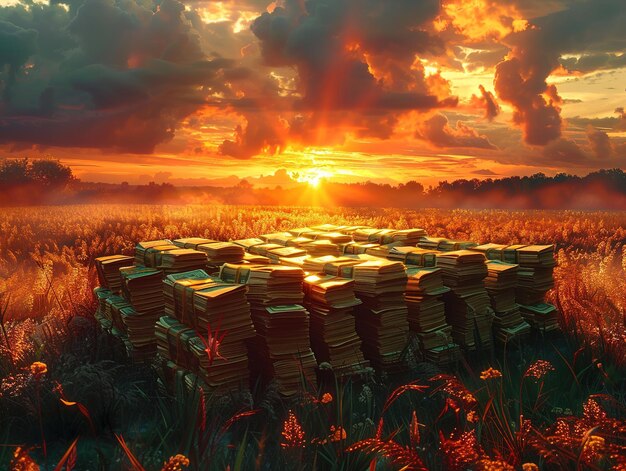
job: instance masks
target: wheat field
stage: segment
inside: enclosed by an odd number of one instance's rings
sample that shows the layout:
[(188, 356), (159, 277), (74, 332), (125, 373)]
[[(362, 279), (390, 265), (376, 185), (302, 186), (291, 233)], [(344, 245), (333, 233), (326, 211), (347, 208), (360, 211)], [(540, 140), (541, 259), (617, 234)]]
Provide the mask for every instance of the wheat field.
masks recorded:
[[(379, 399), (377, 411), (358, 421), (360, 430), (339, 428), (337, 414), (342, 414), (337, 395), (295, 406), (292, 411), (275, 412), (279, 425), (273, 434), (280, 446), (270, 454), (259, 441), (234, 444), (247, 458), (237, 461), (232, 453), (221, 456), (201, 454), (192, 459), (191, 469), (226, 469), (224, 462), (236, 469), (251, 469), (241, 463), (256, 463), (262, 454), (301, 465), (292, 469), (310, 469), (311, 452), (318, 460), (321, 447), (352, 463), (340, 469), (364, 469), (378, 458), (400, 469), (433, 469), (445, 462), (447, 469), (520, 469), (529, 455), (534, 460), (525, 470), (538, 459), (544, 469), (569, 469), (577, 461), (585, 469), (625, 469), (626, 422), (608, 418), (599, 398), (590, 393), (623, 389), (622, 369), (626, 363), (626, 212), (458, 210), (328, 209), (301, 207), (206, 206), (90, 205), (2, 209), (0, 213), (0, 308), (2, 328), (0, 344), (0, 426), (12, 423), (17, 398), (31, 398), (23, 413), (33, 415), (39, 405), (39, 373), (32, 368), (38, 361), (54, 364), (54, 356), (65, 352), (67, 336), (74, 335), (67, 322), (76, 318), (91, 319), (95, 307), (91, 292), (96, 283), (94, 258), (112, 253), (132, 254), (136, 241), (197, 236), (220, 240), (239, 239), (292, 228), (325, 223), (397, 228), (421, 227), (433, 236), (497, 243), (555, 243), (557, 248), (556, 287), (548, 296), (559, 308), (561, 325), (573, 350), (586, 349), (593, 374), (593, 387), (581, 388), (582, 376), (573, 376), (582, 393), (567, 419), (544, 415), (534, 434), (520, 411), (501, 398), (510, 372), (495, 369), (475, 378), (481, 388), (472, 390), (453, 376), (438, 376), (438, 390), (449, 397), (444, 410), (465, 410), (463, 434), (423, 433), (421, 440), (444, 451), (430, 456), (420, 444), (421, 417), (403, 413), (391, 421), (403, 438), (385, 440), (381, 434), (384, 414), (401, 395), (423, 392), (416, 386), (392, 391), (388, 402)], [(532, 363), (520, 378), (536, 377), (540, 381), (554, 369), (549, 365)], [(322, 414), (328, 436), (320, 438), (319, 422), (313, 427), (310, 407), (316, 407), (317, 415), (337, 403), (339, 410)], [(121, 440), (117, 451), (132, 464), (128, 469), (139, 469), (132, 459), (135, 444)], [(166, 455), (144, 452), (145, 469), (158, 469)], [(373, 400), (364, 388), (353, 392), (364, 405)], [(184, 469), (186, 457), (178, 457), (168, 469)], [(51, 391), (55, 384), (72, 389), (62, 377), (51, 379)], [(576, 358), (565, 363), (566, 374), (577, 369)], [(516, 423), (513, 431), (502, 424), (504, 419)], [(545, 399), (540, 388), (534, 408)], [(602, 431), (588, 432), (605, 420)], [(23, 459), (30, 459), (28, 450), (20, 448)], [(88, 407), (94, 417), (97, 404)], [(612, 414), (623, 414), (620, 408), (612, 409)], [(204, 468), (208, 455), (213, 465)], [(84, 391), (74, 385), (74, 395)], [(359, 455), (368, 459), (347, 459)], [(30, 454), (42, 455), (38, 448)], [(175, 457), (177, 449), (166, 453)], [(437, 421), (440, 430), (448, 430)], [(161, 436), (161, 448), (167, 440)]]

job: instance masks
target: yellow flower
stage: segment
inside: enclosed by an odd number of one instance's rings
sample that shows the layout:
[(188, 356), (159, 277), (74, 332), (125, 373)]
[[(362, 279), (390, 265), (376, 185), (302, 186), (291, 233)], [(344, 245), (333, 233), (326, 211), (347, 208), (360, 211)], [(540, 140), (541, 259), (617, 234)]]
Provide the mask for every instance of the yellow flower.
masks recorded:
[(471, 410), (473, 411), (468, 412), (466, 416), (466, 420), (471, 423), (475, 423), (479, 421), (479, 418), (475, 411)]
[(168, 461), (164, 463), (164, 465), (161, 471), (183, 471), (183, 466), (188, 467), (190, 463), (188, 458), (181, 454), (177, 454), (177, 455), (170, 457)]
[(46, 364), (42, 362), (37, 361), (32, 363), (30, 367), (31, 373), (35, 378), (35, 379), (39, 380), (44, 375), (48, 372), (47, 366)]
[(332, 394), (328, 393), (324, 393), (322, 397), (320, 402), (324, 404), (327, 404), (333, 401), (333, 398)]
[(483, 380), (493, 379), (502, 377), (502, 373), (498, 370), (491, 367), (481, 373), (480, 378)]

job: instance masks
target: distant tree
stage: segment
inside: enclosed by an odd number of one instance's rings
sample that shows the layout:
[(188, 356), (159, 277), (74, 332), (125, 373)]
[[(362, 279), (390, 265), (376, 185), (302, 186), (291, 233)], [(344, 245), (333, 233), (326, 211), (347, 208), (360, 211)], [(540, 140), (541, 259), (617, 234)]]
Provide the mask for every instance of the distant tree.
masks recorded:
[(5, 159), (0, 164), (0, 186), (21, 185), (31, 183), (32, 179), (29, 170), (29, 162), (27, 158), (21, 159)]
[(63, 188), (74, 179), (72, 171), (69, 167), (62, 165), (58, 160), (44, 159), (39, 160), (34, 160), (30, 167), (30, 174), (33, 181), (35, 183), (49, 189), (58, 189)]
[(39, 159), (31, 161), (26, 158), (21, 159), (5, 159), (0, 164), (0, 185), (5, 187), (12, 186), (20, 186), (30, 184), (34, 184), (45, 190), (58, 189), (63, 188), (69, 183), (75, 179), (70, 168), (61, 164), (58, 160), (46, 159)]

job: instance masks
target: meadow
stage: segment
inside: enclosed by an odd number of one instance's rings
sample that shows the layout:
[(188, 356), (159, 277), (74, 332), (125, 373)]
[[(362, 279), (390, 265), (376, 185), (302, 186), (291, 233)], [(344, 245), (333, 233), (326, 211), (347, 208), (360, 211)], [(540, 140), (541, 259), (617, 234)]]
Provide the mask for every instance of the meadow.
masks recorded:
[[(461, 210), (325, 209), (304, 207), (95, 205), (1, 209), (0, 221), (0, 468), (13, 461), (13, 469), (109, 469), (340, 469), (345, 470), (378, 469), (626, 469), (626, 417), (625, 404), (626, 326), (626, 212)], [(559, 308), (563, 335), (552, 337), (533, 336), (524, 345), (461, 362), (456, 371), (443, 371), (409, 358), (406, 374), (391, 378), (369, 376), (350, 382), (325, 385), (322, 391), (303, 390), (297, 399), (284, 401), (271, 388), (233, 396), (208, 398), (191, 396), (182, 389), (173, 397), (157, 389), (154, 368), (129, 365), (119, 344), (99, 331), (93, 318), (94, 258), (105, 254), (132, 253), (136, 241), (195, 236), (227, 240), (320, 223), (355, 224), (398, 228), (423, 227), (430, 235), (495, 243), (556, 243), (557, 252), (556, 286), (549, 297)]]

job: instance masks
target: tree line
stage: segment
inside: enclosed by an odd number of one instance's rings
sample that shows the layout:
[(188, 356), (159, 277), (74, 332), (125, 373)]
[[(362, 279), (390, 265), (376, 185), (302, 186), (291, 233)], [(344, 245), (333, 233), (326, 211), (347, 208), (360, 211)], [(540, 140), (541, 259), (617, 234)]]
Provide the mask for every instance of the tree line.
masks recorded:
[(159, 184), (152, 182), (145, 185), (111, 184), (82, 182), (74, 176), (70, 168), (53, 159), (6, 159), (0, 162), (0, 205), (88, 203), (207, 203), (275, 205), (324, 205), (385, 207), (389, 206), (413, 208), (426, 207), (459, 208), (554, 209), (626, 209), (626, 173), (620, 169), (601, 170), (582, 176), (561, 173), (550, 177), (543, 173), (494, 179), (461, 179), (449, 182), (445, 181), (427, 188), (415, 181), (394, 185), (367, 182), (347, 184), (323, 180), (315, 190), (305, 183), (286, 188), (280, 186), (259, 188), (244, 181), (233, 187), (176, 187), (167, 183)]

